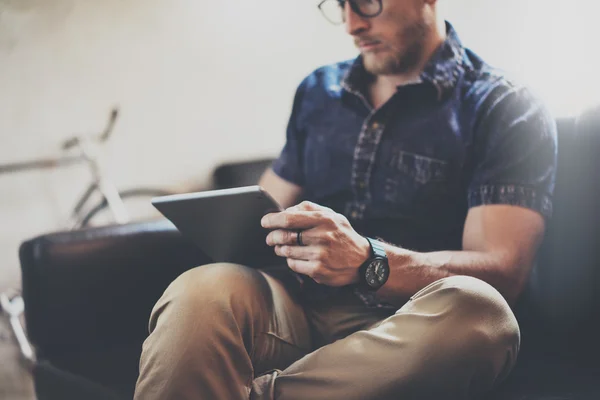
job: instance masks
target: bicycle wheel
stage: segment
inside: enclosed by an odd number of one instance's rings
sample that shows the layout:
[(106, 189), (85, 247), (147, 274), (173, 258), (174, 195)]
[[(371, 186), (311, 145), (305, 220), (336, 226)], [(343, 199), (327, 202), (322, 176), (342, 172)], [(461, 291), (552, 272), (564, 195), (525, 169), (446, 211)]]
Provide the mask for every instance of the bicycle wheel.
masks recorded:
[[(132, 222), (156, 219), (162, 215), (151, 205), (151, 198), (159, 196), (174, 194), (167, 190), (151, 188), (135, 188), (119, 192), (128, 213)], [(82, 219), (81, 228), (114, 224), (114, 218), (106, 200), (102, 198), (102, 201), (88, 211), (84, 218)]]

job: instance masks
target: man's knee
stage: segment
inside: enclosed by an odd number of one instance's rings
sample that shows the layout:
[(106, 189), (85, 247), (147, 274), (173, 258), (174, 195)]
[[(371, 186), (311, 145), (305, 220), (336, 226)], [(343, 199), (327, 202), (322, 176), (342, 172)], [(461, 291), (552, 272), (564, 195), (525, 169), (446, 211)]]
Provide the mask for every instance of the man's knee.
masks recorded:
[(434, 343), (429, 343), (437, 348), (440, 355), (445, 354), (451, 357), (461, 357), (464, 361), (471, 360), (473, 364), (492, 366), (499, 377), (507, 373), (516, 360), (520, 342), (520, 330), (515, 316), (506, 301), (496, 289), (484, 281), (469, 276), (454, 276), (437, 281), (414, 296), (409, 307), (415, 311), (435, 315), (438, 323), (430, 337)]
[(186, 322), (195, 323), (201, 318), (208, 316), (214, 318), (223, 313), (234, 313), (240, 317), (246, 312), (269, 293), (268, 285), (263, 275), (258, 271), (238, 264), (222, 263), (216, 263), (197, 267), (187, 271), (174, 280), (165, 291), (153, 309), (150, 321), (150, 330), (152, 331), (159, 317), (167, 307), (174, 309), (180, 323)]
[(468, 276), (454, 276), (441, 279), (426, 287), (411, 298), (413, 302), (418, 301), (452, 307), (454, 312), (459, 314), (476, 317), (479, 315), (485, 315), (493, 319), (503, 321), (514, 328), (519, 329), (514, 316), (510, 307), (502, 295), (493, 287), (489, 284), (479, 279)]
[(494, 287), (480, 279), (468, 276), (454, 276), (440, 280), (440, 290), (449, 292), (450, 302), (454, 308), (454, 312), (464, 314), (468, 317), (478, 320), (482, 318), (495, 324), (501, 324), (506, 328), (518, 334), (519, 328), (515, 317), (510, 307), (503, 296)]
[(208, 300), (213, 301), (221, 297), (228, 298), (234, 295), (242, 297), (256, 293), (262, 286), (261, 282), (262, 278), (260, 272), (255, 270), (241, 265), (228, 263), (215, 263), (194, 268), (183, 273), (170, 284), (165, 293), (172, 293), (175, 297), (194, 302)]

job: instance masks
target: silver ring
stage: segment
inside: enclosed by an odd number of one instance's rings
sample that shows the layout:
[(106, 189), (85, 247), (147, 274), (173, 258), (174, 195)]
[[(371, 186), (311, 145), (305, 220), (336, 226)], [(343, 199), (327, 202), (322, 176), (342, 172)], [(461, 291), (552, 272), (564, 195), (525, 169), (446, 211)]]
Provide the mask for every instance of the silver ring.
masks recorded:
[(298, 246), (304, 246), (304, 244), (302, 240), (302, 231), (300, 230), (298, 231), (297, 232), (297, 236), (296, 234), (297, 242)]

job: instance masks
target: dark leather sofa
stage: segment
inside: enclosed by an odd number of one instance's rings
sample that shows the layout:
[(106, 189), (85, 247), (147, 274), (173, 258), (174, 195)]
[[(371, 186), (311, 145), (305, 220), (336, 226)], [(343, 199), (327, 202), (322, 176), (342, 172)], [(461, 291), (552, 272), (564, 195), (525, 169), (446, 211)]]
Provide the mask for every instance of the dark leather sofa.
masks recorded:
[[(24, 242), (20, 249), (28, 336), (36, 348), (39, 361), (33, 369), (38, 399), (124, 399), (132, 397), (142, 343), (147, 334), (147, 322), (151, 308), (169, 283), (187, 269), (208, 262), (205, 256), (183, 237), (166, 220), (48, 234)], [(600, 109), (596, 108), (576, 118), (559, 120), (559, 161), (555, 200), (555, 215), (549, 225), (537, 265), (531, 276), (528, 288), (515, 309), (522, 328), (522, 345), (517, 367), (490, 399), (600, 399), (600, 155)], [(254, 183), (267, 162), (226, 166), (216, 171), (216, 188)]]

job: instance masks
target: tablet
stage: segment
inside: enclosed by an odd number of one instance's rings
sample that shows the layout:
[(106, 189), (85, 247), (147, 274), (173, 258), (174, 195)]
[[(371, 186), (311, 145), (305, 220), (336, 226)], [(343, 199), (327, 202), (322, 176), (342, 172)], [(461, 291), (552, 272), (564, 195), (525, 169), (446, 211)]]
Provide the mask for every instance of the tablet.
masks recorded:
[(274, 249), (266, 244), (266, 237), (269, 231), (261, 226), (261, 218), (268, 213), (282, 211), (280, 206), (261, 186), (248, 186), (244, 187), (162, 196), (151, 199), (153, 206), (175, 225), (182, 235), (190, 240), (215, 262), (231, 262), (257, 268), (285, 264), (285, 260), (274, 253)]

